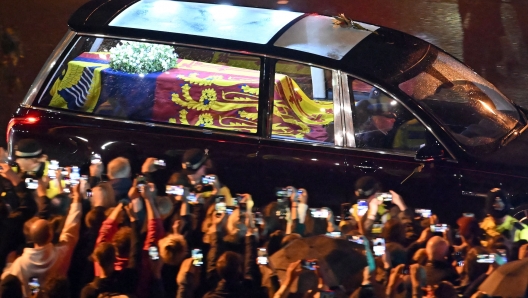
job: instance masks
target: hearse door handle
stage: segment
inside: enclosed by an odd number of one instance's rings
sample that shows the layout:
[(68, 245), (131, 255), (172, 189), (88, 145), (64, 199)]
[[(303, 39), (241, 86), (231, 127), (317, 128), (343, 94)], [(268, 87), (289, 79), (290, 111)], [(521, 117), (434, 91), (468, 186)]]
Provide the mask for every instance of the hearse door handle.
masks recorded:
[(364, 171), (373, 171), (382, 170), (383, 168), (384, 167), (379, 167), (374, 164), (373, 162), (369, 161), (364, 161), (357, 165), (353, 165), (353, 168), (357, 168)]

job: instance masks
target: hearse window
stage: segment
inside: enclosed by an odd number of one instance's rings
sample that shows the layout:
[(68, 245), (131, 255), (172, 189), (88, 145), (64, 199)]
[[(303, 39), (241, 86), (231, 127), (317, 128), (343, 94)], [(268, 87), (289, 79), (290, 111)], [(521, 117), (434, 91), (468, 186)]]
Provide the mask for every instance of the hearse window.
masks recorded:
[(279, 61), (276, 64), (274, 100), (272, 127), (272, 137), (303, 141), (334, 144), (334, 120), (333, 105), (332, 82), (332, 71), (327, 69), (323, 69), (293, 62)]
[(356, 145), (359, 148), (378, 149), (406, 152), (416, 152), (425, 141), (426, 129), (409, 111), (395, 100), (379, 89), (362, 81), (350, 77), (352, 94), (354, 101), (353, 113)]
[(37, 105), (129, 120), (135, 120), (252, 133), (256, 133), (257, 129), (258, 102), (261, 59), (259, 57), (214, 50), (103, 38), (82, 37), (78, 43), (83, 45), (75, 47), (50, 81), (48, 90), (39, 101)]

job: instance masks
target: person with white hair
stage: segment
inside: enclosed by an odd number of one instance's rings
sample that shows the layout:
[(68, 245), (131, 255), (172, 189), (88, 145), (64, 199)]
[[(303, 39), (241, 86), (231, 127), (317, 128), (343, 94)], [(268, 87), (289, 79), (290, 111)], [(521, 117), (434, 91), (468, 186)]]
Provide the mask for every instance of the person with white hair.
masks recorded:
[(425, 267), (426, 279), (427, 285), (436, 285), (443, 281), (448, 281), (455, 285), (459, 283), (459, 275), (454, 267), (449, 262), (447, 258), (449, 251), (449, 245), (447, 241), (441, 237), (435, 236), (427, 241), (426, 250), (428, 261)]

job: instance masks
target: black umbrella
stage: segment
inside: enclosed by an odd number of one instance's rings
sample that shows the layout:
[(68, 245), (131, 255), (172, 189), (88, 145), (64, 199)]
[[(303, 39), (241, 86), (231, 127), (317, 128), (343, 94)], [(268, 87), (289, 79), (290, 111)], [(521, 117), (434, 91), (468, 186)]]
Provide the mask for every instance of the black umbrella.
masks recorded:
[(512, 297), (526, 297), (528, 286), (528, 258), (512, 262), (501, 266), (498, 268), (480, 285), (479, 290), (491, 296)]
[[(342, 239), (338, 239), (320, 235), (296, 240), (272, 255), (270, 259), (277, 272), (278, 276), (283, 280), (287, 268), (290, 263), (300, 260), (306, 260), (317, 259), (321, 270), (326, 271), (325, 275), (334, 280), (335, 284), (328, 286), (343, 285), (348, 289), (352, 289), (361, 285), (363, 278), (363, 269), (367, 266), (367, 262), (366, 258), (362, 252), (364, 246)], [(293, 293), (296, 290), (292, 289)]]

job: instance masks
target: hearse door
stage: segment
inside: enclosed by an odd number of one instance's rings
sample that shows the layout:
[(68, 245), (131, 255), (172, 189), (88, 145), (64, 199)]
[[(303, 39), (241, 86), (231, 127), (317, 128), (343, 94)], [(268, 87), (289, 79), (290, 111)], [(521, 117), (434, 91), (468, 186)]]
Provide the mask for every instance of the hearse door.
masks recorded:
[(313, 67), (307, 65), (279, 60), (272, 62), (272, 75), (274, 91), (269, 95), (273, 97), (273, 111), (270, 116), (270, 129), (267, 138), (262, 139), (259, 149), (259, 155), (261, 163), (261, 181), (262, 191), (265, 195), (266, 203), (275, 199), (275, 188), (291, 186), (306, 189), (309, 197), (308, 202), (309, 207), (330, 207), (335, 211), (339, 210), (339, 206), (344, 200), (344, 187), (346, 183), (344, 151), (342, 145), (342, 135), (336, 136), (342, 125), (340, 117), (335, 117), (336, 112), (337, 94), (333, 91), (332, 76), (332, 70)]
[(379, 89), (357, 79), (349, 78), (347, 86), (350, 86), (350, 106), (353, 111), (353, 121), (347, 121), (346, 125), (348, 130), (354, 132), (353, 137), (347, 140), (347, 176), (350, 181), (350, 194), (354, 189), (355, 180), (363, 176), (372, 176), (378, 179), (383, 186), (383, 191), (392, 190), (401, 195), (409, 208), (425, 208), (440, 216), (440, 220), (452, 220), (451, 207), (445, 205), (448, 200), (459, 196), (460, 189), (456, 170), (449, 161), (431, 162), (421, 162), (416, 160), (416, 152), (426, 141), (427, 132), (425, 126), (409, 111), (397, 101)]

